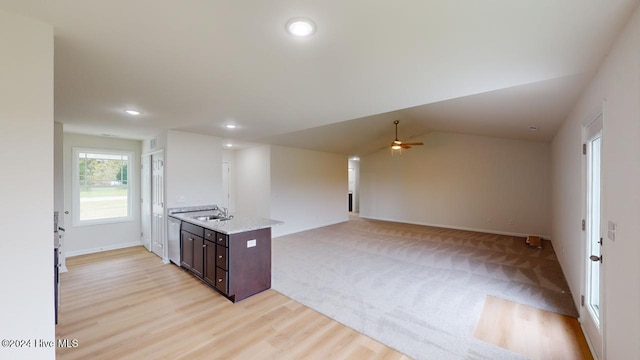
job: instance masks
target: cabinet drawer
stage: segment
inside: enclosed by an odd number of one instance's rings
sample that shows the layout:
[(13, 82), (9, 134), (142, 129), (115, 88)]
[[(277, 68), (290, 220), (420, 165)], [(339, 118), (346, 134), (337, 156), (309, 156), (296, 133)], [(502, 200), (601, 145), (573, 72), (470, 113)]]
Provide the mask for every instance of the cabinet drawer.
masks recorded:
[(217, 245), (216, 254), (216, 265), (221, 268), (225, 270), (228, 270), (228, 265), (227, 261), (228, 257), (228, 248), (225, 247), (220, 245)]
[(227, 247), (228, 247), (228, 235), (220, 233), (216, 233), (217, 244)]
[(201, 226), (194, 225), (183, 220), (182, 225), (182, 230), (185, 231), (189, 232), (197, 236), (202, 237), (203, 237), (204, 233), (204, 228), (200, 227)]
[(210, 240), (208, 241), (216, 242), (216, 232), (212, 230), (206, 229), (204, 229), (204, 236), (205, 240)]
[(227, 294), (228, 291), (227, 286), (228, 274), (225, 270), (220, 268), (216, 268), (216, 282), (215, 287), (220, 291), (226, 294)]

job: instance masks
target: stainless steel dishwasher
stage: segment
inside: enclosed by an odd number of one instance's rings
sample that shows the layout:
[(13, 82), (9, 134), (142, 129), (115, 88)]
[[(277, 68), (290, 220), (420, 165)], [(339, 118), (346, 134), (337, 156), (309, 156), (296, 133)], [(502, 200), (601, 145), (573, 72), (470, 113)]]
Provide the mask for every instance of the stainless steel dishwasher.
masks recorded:
[(180, 238), (181, 224), (181, 220), (168, 216), (168, 238), (167, 236), (168, 243), (168, 254), (170, 261), (180, 266), (181, 262), (180, 253)]

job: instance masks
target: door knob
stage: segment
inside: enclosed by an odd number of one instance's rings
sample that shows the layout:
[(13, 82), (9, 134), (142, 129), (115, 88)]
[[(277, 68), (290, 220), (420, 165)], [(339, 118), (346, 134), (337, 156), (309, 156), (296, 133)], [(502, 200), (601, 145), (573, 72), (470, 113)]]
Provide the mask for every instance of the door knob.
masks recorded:
[(600, 256), (592, 255), (589, 257), (591, 261), (595, 262), (600, 261), (598, 262), (602, 263), (603, 257), (604, 256)]

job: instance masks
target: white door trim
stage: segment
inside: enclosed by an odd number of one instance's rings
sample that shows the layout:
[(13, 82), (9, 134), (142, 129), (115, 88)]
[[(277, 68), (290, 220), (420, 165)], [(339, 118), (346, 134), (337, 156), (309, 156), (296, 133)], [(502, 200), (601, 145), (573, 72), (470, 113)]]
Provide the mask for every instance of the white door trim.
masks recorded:
[[(592, 262), (589, 258), (591, 250), (588, 237), (589, 219), (588, 209), (589, 205), (588, 194), (589, 190), (588, 175), (589, 168), (588, 161), (590, 140), (594, 138), (595, 135), (600, 134), (601, 140), (601, 148), (600, 152), (601, 164), (600, 175), (604, 172), (603, 156), (602, 156), (604, 140), (604, 111), (602, 111), (588, 122), (584, 123), (582, 127), (582, 142), (587, 149), (586, 153), (582, 158), (582, 200), (583, 218), (586, 223), (586, 229), (582, 232), (581, 251), (582, 280), (581, 285), (581, 293), (584, 299), (579, 310), (581, 327), (594, 358), (600, 360), (604, 360), (605, 356), (605, 305), (603, 286), (603, 281), (605, 269), (604, 263), (599, 267), (600, 274), (599, 289), (600, 293), (599, 320), (599, 324), (595, 323), (589, 308), (587, 291), (589, 290), (587, 284), (588, 280), (589, 268)], [(602, 237), (602, 205), (604, 201), (603, 187), (600, 179), (600, 231), (599, 236)], [(605, 248), (601, 248), (601, 254)]]

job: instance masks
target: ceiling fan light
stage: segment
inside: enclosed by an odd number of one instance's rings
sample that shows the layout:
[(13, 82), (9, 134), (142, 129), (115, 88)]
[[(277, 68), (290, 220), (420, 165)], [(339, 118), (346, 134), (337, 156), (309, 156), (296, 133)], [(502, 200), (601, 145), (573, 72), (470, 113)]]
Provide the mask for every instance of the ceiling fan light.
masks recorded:
[(397, 145), (394, 141), (394, 146), (393, 144), (391, 148), (394, 150), (400, 150), (402, 148), (398, 143)]

